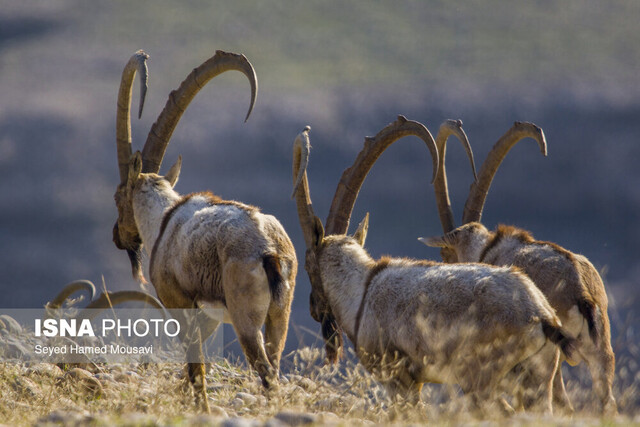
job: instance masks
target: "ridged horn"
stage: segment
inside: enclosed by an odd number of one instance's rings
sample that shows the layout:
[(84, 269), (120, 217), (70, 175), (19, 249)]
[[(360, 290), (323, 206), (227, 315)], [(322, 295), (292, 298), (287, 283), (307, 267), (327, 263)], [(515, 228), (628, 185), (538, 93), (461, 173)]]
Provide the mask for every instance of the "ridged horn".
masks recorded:
[(439, 157), (436, 144), (429, 130), (421, 123), (407, 119), (400, 115), (396, 121), (383, 128), (376, 136), (365, 139), (364, 147), (358, 155), (353, 165), (344, 171), (337, 187), (326, 223), (326, 234), (346, 234), (354, 205), (358, 194), (366, 176), (377, 159), (391, 144), (403, 137), (412, 135), (421, 138), (426, 144), (431, 154), (433, 165), (433, 174), (431, 182), (435, 180), (438, 171)]
[(342, 334), (324, 293), (314, 250), (315, 246), (315, 236), (314, 229), (317, 219), (312, 206), (306, 170), (309, 162), (310, 146), (309, 136), (310, 128), (308, 125), (295, 139), (293, 150), (293, 181), (294, 185), (293, 196), (296, 201), (298, 215), (306, 246), (305, 267), (311, 283), (310, 308), (311, 315), (317, 322), (321, 323), (321, 331), (325, 342), (326, 358), (331, 363), (336, 363), (341, 355), (344, 344)]
[(116, 126), (116, 132), (117, 154), (121, 185), (127, 181), (129, 161), (132, 153), (131, 123), (130, 118), (131, 98), (133, 86), (133, 81), (137, 71), (140, 77), (140, 99), (138, 117), (141, 117), (147, 90), (148, 73), (146, 61), (149, 57), (144, 51), (138, 50), (129, 60), (124, 69), (122, 74), (117, 103)]
[[(137, 301), (146, 303), (159, 310), (162, 312), (164, 317), (167, 317), (164, 306), (162, 304), (158, 299), (151, 295), (144, 292), (136, 291), (119, 291), (115, 292), (102, 292), (99, 297), (86, 306), (80, 314), (80, 317), (85, 318), (92, 318), (96, 316), (99, 311), (94, 311), (90, 312), (86, 310), (109, 309), (126, 302)], [(88, 315), (89, 312), (93, 315)]]
[(467, 136), (463, 129), (461, 120), (446, 120), (440, 127), (435, 140), (439, 156), (438, 174), (434, 182), (434, 187), (437, 207), (444, 234), (455, 228), (455, 223), (449, 195), (445, 163), (447, 139), (451, 136), (455, 136), (462, 144), (469, 160), (475, 181), (477, 181), (477, 177), (473, 153)]
[(182, 115), (196, 94), (213, 78), (227, 71), (234, 70), (242, 72), (249, 80), (251, 87), (251, 96), (250, 105), (245, 120), (249, 118), (254, 106), (258, 89), (257, 78), (253, 67), (244, 55), (225, 52), (218, 50), (214, 56), (192, 71), (176, 90), (171, 92), (163, 110), (150, 130), (142, 152), (143, 160), (143, 173), (158, 173), (169, 141)]
[(314, 244), (314, 239), (313, 230), (315, 213), (314, 213), (311, 200), (306, 169), (309, 163), (310, 147), (309, 133), (311, 128), (307, 125), (304, 130), (298, 135), (294, 141), (293, 156), (293, 163), (292, 167), (293, 171), (294, 189), (291, 197), (295, 199), (300, 223), (307, 248), (312, 248)]
[(64, 303), (68, 297), (77, 292), (82, 291), (87, 291), (89, 294), (89, 301), (93, 300), (95, 295), (96, 291), (95, 287), (91, 281), (85, 280), (77, 280), (66, 285), (62, 290), (53, 300), (47, 303), (47, 308), (56, 309), (61, 308)]
[(534, 139), (538, 144), (541, 152), (545, 157), (547, 154), (547, 148), (546, 139), (543, 130), (535, 124), (527, 122), (515, 122), (511, 129), (504, 134), (493, 147), (482, 165), (476, 182), (472, 184), (464, 209), (463, 216), (463, 224), (481, 220), (482, 213), (486, 198), (493, 179), (501, 163), (511, 148), (518, 142), (523, 139), (528, 137)]

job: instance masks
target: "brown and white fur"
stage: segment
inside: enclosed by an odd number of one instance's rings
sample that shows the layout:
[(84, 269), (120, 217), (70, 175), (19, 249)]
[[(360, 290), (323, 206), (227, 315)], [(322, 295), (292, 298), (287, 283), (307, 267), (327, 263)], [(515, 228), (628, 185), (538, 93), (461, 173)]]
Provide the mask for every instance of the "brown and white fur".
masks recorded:
[[(498, 383), (520, 362), (550, 353), (558, 361), (558, 346), (570, 355), (573, 340), (562, 330), (560, 321), (544, 297), (527, 276), (515, 268), (497, 267), (481, 264), (448, 264), (399, 258), (372, 259), (363, 247), (366, 231), (361, 227), (354, 236), (322, 236), (321, 224), (317, 220), (318, 240), (315, 250), (324, 289), (340, 326), (353, 343), (363, 364), (387, 384), (391, 391), (399, 392), (413, 400), (417, 400), (423, 383), (456, 383), (477, 403), (495, 401)], [(536, 389), (531, 391), (541, 410), (551, 411), (552, 383), (556, 365), (540, 364), (535, 373)]]
[[(137, 152), (132, 159), (127, 185), (133, 205), (133, 212), (143, 245), (150, 257), (150, 277), (159, 298), (167, 308), (183, 308), (205, 303), (223, 307), (233, 326), (248, 362), (258, 373), (265, 387), (276, 386), (281, 354), (285, 343), (297, 269), (295, 251), (281, 224), (273, 216), (262, 214), (257, 208), (237, 202), (223, 200), (209, 193), (198, 193), (182, 196), (173, 189), (180, 171), (180, 159), (164, 177), (151, 173), (141, 173), (142, 159)], [(211, 331), (203, 332), (205, 338), (216, 328), (214, 324)], [(261, 330), (263, 324), (265, 329), (264, 339)]]
[[(251, 97), (247, 120), (252, 110), (257, 96), (257, 78), (252, 65), (243, 55), (220, 51), (192, 71), (170, 95), (165, 106), (150, 131), (141, 153), (132, 154), (130, 111), (133, 80), (137, 72), (141, 78), (140, 114), (143, 105), (147, 79), (146, 53), (138, 51), (130, 59), (123, 70), (117, 104), (116, 138), (120, 180), (115, 196), (118, 218), (113, 231), (115, 246), (128, 252), (134, 278), (144, 284), (140, 256), (143, 246), (150, 257), (150, 276), (159, 298), (167, 308), (189, 309), (208, 303), (224, 308), (237, 334), (248, 362), (257, 371), (266, 387), (275, 386), (286, 335), (297, 270), (295, 251), (289, 238), (280, 224), (274, 217), (260, 213), (258, 209), (238, 202), (224, 201), (208, 193), (181, 196), (172, 189), (178, 178), (181, 162), (177, 162), (164, 177), (158, 175), (170, 138), (182, 115), (201, 88), (218, 75), (231, 70), (242, 72), (248, 79), (251, 87)], [(187, 345), (188, 375), (203, 410), (208, 411), (204, 367), (201, 342), (215, 330), (218, 322), (209, 322), (197, 329), (180, 330)], [(185, 319), (189, 323), (194, 324), (193, 318)], [(264, 339), (261, 330), (263, 324), (265, 328)]]
[[(550, 354), (555, 357), (556, 364), (534, 364), (535, 387), (526, 390), (542, 411), (551, 411), (552, 383), (561, 348), (570, 358), (573, 339), (565, 334), (557, 317), (545, 298), (528, 277), (515, 268), (498, 267), (481, 264), (455, 265), (395, 258), (372, 259), (363, 247), (368, 227), (368, 216), (360, 225), (354, 235), (332, 234), (326, 237), (322, 221), (313, 213), (306, 174), (309, 154), (309, 127), (295, 139), (293, 168), (294, 188), (300, 222), (307, 247), (307, 270), (317, 293), (323, 295), (338, 325), (354, 344), (357, 354), (364, 366), (386, 385), (392, 394), (398, 394), (413, 402), (418, 402), (423, 382), (457, 383), (480, 408), (495, 401), (499, 382), (520, 362)], [(396, 131), (409, 122), (401, 119), (385, 128), (384, 132)], [(369, 141), (369, 147), (382, 138), (380, 133)]]
[[(591, 373), (594, 389), (605, 412), (615, 412), (616, 406), (612, 391), (615, 363), (615, 358), (611, 345), (610, 325), (607, 313), (608, 300), (600, 275), (586, 257), (571, 252), (553, 243), (535, 240), (530, 233), (516, 227), (501, 225), (493, 232), (477, 222), (470, 222), (440, 237), (421, 239), (426, 245), (448, 248), (454, 251), (459, 262), (481, 262), (501, 266), (516, 266), (528, 275), (547, 298), (561, 320), (565, 329), (576, 338), (575, 362), (585, 361)], [(570, 406), (563, 383), (561, 370), (559, 365), (554, 383), (554, 399), (566, 399), (562, 404)]]

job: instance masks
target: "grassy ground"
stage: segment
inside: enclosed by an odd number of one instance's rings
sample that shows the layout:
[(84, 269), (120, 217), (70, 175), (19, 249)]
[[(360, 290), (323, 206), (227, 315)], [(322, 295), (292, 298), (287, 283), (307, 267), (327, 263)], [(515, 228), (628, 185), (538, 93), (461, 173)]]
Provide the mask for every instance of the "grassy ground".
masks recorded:
[[(541, 239), (555, 240), (612, 269), (607, 287), (616, 297), (617, 307), (610, 306), (617, 362), (616, 391), (622, 418), (602, 421), (591, 413), (590, 381), (585, 368), (568, 371), (568, 386), (579, 413), (572, 419), (516, 417), (503, 423), (596, 424), (638, 422), (640, 385), (637, 286), (638, 220), (637, 159), (640, 35), (637, 29), (640, 3), (634, 0), (580, 0), (519, 2), (517, 6), (497, 0), (461, 2), (406, 0), (391, 2), (316, 0), (296, 4), (282, 0), (263, 2), (241, 0), (230, 2), (149, 0), (100, 2), (21, 0), (0, 6), (0, 186), (4, 203), (0, 216), (4, 262), (0, 263), (0, 306), (41, 306), (60, 284), (80, 277), (97, 280), (103, 275), (120, 290), (134, 287), (126, 257), (111, 245), (111, 229), (116, 213), (111, 199), (116, 183), (113, 128), (117, 87), (124, 62), (138, 48), (150, 53), (151, 80), (145, 116), (133, 126), (137, 149), (172, 88), (217, 48), (245, 53), (257, 69), (260, 85), (257, 108), (243, 133), (237, 131), (246, 107), (246, 82), (238, 76), (228, 77), (197, 98), (176, 133), (168, 158), (183, 153), (190, 170), (183, 177), (183, 192), (211, 189), (226, 197), (247, 201), (279, 216), (297, 246), (302, 240), (290, 199), (290, 143), (305, 124), (314, 126), (314, 204), (327, 207), (337, 178), (359, 149), (364, 135), (372, 134), (401, 113), (435, 127), (442, 118), (462, 118), (479, 160), (513, 120), (532, 120), (544, 128), (550, 143), (550, 158), (524, 167), (514, 159), (505, 165), (493, 189), (493, 218), (532, 228)], [(390, 405), (377, 385), (351, 361), (338, 372), (312, 363), (321, 355), (305, 347), (286, 357), (282, 369), (289, 382), (267, 400), (255, 377), (235, 362), (212, 367), (209, 374), (211, 404), (221, 408), (213, 419), (199, 417), (182, 387), (179, 365), (103, 366), (82, 381), (57, 380), (69, 373), (19, 364), (0, 364), (0, 421), (9, 425), (59, 419), (66, 423), (186, 424), (238, 416), (265, 422), (284, 410), (309, 413), (316, 422), (422, 423), (435, 420), (447, 425), (468, 420), (437, 386), (425, 390), (426, 407), (416, 411)], [(425, 257), (415, 239), (429, 222), (436, 226), (430, 191), (414, 218), (401, 211), (414, 210), (416, 189), (400, 179), (424, 165), (411, 163), (413, 151), (403, 159), (396, 150), (395, 163), (380, 164), (360, 196), (359, 209), (374, 211), (377, 223), (369, 242), (376, 252)], [(306, 275), (300, 270), (293, 325), (308, 321)], [(523, 207), (515, 197), (526, 182), (527, 196), (542, 195)], [(542, 171), (535, 179), (514, 169)], [(222, 137), (231, 135), (238, 141), (224, 146)], [(506, 191), (500, 184), (512, 183), (519, 191)], [(459, 187), (468, 189), (466, 170)], [(240, 168), (246, 156), (256, 161)], [(383, 198), (386, 183), (393, 198)], [(528, 185), (539, 178), (547, 185)], [(402, 236), (399, 225), (411, 231)], [(508, 207), (498, 212), (498, 201)]]
[(640, 425), (640, 415), (637, 410), (637, 396), (640, 379), (637, 365), (620, 368), (617, 383), (626, 385), (616, 390), (620, 409), (620, 416), (601, 419), (589, 409), (593, 404), (590, 391), (578, 382), (570, 380), (566, 386), (577, 410), (573, 417), (520, 414), (507, 418), (496, 415), (479, 420), (465, 410), (465, 401), (454, 387), (427, 386), (422, 394), (426, 404), (416, 408), (389, 401), (384, 390), (350, 355), (340, 368), (321, 366), (322, 354), (318, 349), (305, 347), (284, 357), (282, 383), (278, 390), (267, 395), (260, 385), (259, 379), (239, 362), (222, 361), (210, 367), (207, 376), (211, 415), (200, 414), (194, 404), (179, 364), (120, 365), (84, 366), (87, 370), (76, 368), (63, 371), (55, 365), (42, 363), (33, 365), (4, 363), (0, 367), (0, 417), (7, 425), (57, 424), (72, 425), (218, 425), (224, 422), (240, 425), (262, 425), (275, 420), (295, 425), (308, 423), (338, 425), (364, 425), (377, 424), (411, 425), (422, 424), (451, 425), (468, 424), (485, 425), (486, 420), (496, 425)]

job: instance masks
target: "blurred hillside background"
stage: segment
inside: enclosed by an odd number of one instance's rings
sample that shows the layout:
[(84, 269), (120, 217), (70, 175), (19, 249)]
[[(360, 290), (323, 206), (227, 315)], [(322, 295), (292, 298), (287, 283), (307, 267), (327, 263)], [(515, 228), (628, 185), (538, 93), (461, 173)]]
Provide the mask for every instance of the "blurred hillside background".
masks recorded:
[[(503, 221), (529, 229), (539, 239), (552, 240), (589, 258), (605, 275), (615, 339), (637, 335), (640, 301), (640, 144), (640, 3), (636, 1), (571, 0), (507, 3), (496, 0), (478, 2), (412, 1), (377, 2), (369, 1), (148, 1), (21, 0), (0, 2), (0, 307), (41, 307), (72, 279), (88, 279), (111, 290), (136, 289), (125, 252), (117, 250), (110, 239), (117, 212), (112, 197), (118, 182), (115, 142), (116, 99), (122, 68), (132, 53), (141, 48), (151, 55), (149, 89), (143, 118), (133, 121), (134, 149), (140, 149), (169, 92), (193, 69), (219, 49), (244, 53), (255, 67), (259, 82), (258, 100), (251, 119), (242, 123), (249, 101), (249, 84), (240, 73), (227, 73), (214, 79), (194, 100), (176, 130), (166, 156), (163, 172), (182, 154), (184, 167), (177, 188), (182, 193), (210, 189), (222, 197), (244, 201), (278, 217), (290, 235), (301, 259), (288, 349), (314, 342), (305, 331), (319, 330), (308, 314), (309, 281), (302, 266), (305, 249), (291, 194), (291, 154), (294, 137), (307, 125), (312, 126), (309, 177), (316, 213), (325, 218), (341, 172), (352, 163), (366, 136), (372, 136), (399, 114), (424, 123), (435, 135), (443, 119), (462, 119), (479, 167), (492, 145), (518, 120), (535, 122), (544, 129), (549, 145), (549, 156), (544, 159), (531, 139), (513, 148), (497, 175), (488, 198), (483, 220), (490, 228)], [(434, 201), (429, 153), (420, 141), (408, 139), (392, 146), (381, 158), (366, 181), (355, 208), (354, 224), (368, 211), (372, 214), (367, 246), (372, 254), (439, 259), (439, 251), (422, 246), (416, 237), (441, 233)], [(452, 202), (459, 220), (472, 177), (462, 147), (452, 139), (446, 159)], [(137, 110), (138, 83), (136, 79), (133, 110)]]

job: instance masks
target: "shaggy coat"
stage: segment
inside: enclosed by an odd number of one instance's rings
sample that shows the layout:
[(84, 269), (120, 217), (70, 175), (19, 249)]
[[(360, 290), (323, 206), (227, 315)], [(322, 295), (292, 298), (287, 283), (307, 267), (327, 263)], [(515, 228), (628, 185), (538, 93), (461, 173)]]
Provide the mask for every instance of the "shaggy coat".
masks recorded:
[[(535, 240), (529, 233), (516, 227), (500, 225), (495, 232), (490, 232), (481, 223), (471, 222), (460, 227), (441, 237), (424, 239), (425, 243), (431, 246), (445, 247), (454, 250), (459, 261), (464, 262), (480, 262), (501, 266), (516, 266), (526, 273), (544, 294), (560, 318), (565, 329), (577, 339), (577, 350), (572, 363), (586, 362), (592, 375), (594, 390), (598, 396), (605, 411), (615, 411), (616, 406), (612, 391), (615, 363), (615, 358), (611, 345), (610, 323), (607, 313), (608, 301), (603, 282), (594, 266), (584, 256), (575, 254), (553, 243)], [(566, 396), (562, 382), (561, 370), (559, 369), (554, 385), (558, 389), (554, 396)]]
[[(340, 325), (355, 346), (362, 363), (391, 389), (417, 399), (423, 382), (458, 383), (464, 391), (480, 401), (493, 401), (498, 383), (520, 362), (542, 354), (552, 354), (558, 362), (558, 345), (569, 355), (572, 341), (560, 328), (561, 323), (544, 296), (526, 275), (516, 269), (477, 264), (453, 265), (405, 259), (384, 258), (378, 261), (373, 260), (360, 244), (365, 241), (347, 236), (332, 235), (321, 239), (315, 250), (325, 292)], [(551, 387), (556, 365), (541, 364), (536, 373), (538, 387), (533, 396), (545, 410), (551, 411)]]
[[(139, 155), (132, 162), (129, 182), (135, 220), (144, 246), (150, 257), (150, 277), (160, 300), (169, 308), (183, 308), (206, 303), (225, 309), (225, 317), (232, 323), (248, 362), (259, 374), (265, 386), (276, 384), (281, 354), (285, 343), (297, 269), (295, 251), (285, 231), (275, 217), (261, 213), (257, 208), (233, 201), (225, 201), (209, 193), (196, 193), (181, 197), (173, 188), (179, 172), (179, 162), (163, 177), (153, 173), (140, 173)], [(211, 329), (202, 333), (205, 338), (218, 326), (212, 324)], [(263, 324), (265, 328), (264, 339), (261, 330)]]

